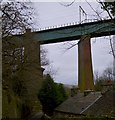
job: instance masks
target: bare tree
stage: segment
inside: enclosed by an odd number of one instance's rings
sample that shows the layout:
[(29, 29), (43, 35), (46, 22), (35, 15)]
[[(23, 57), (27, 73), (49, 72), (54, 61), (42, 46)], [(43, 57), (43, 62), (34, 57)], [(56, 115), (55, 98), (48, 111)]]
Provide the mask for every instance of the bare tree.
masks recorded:
[[(10, 113), (10, 109), (8, 112), (5, 108), (10, 106), (10, 104), (5, 104), (8, 102), (13, 101), (17, 98), (14, 96), (18, 96), (21, 102), (17, 102), (17, 104), (23, 105), (21, 104), (22, 100), (24, 102), (22, 99), (22, 92), (21, 92), (23, 88), (26, 88), (24, 81), (20, 80), (18, 77), (17, 71), (21, 70), (21, 67), (23, 67), (24, 59), (24, 48), (22, 44), (21, 45), (17, 45), (14, 43), (12, 43), (12, 35), (21, 33), (26, 31), (27, 28), (32, 26), (32, 9), (30, 5), (28, 3), (20, 2), (12, 1), (14, 2), (4, 2), (1, 4), (0, 9), (2, 12), (2, 79), (3, 97), (3, 101), (4, 101), (6, 96), (8, 95), (9, 97), (8, 101), (5, 101), (6, 103), (3, 102), (3, 114), (3, 118), (7, 116), (7, 117), (14, 118), (12, 117), (17, 118), (17, 115), (14, 115), (14, 116)], [(16, 105), (12, 106), (12, 109), (16, 109)], [(15, 87), (14, 86), (17, 86), (17, 88)], [(14, 84), (15, 82), (15, 85)], [(24, 87), (21, 87), (22, 86)]]
[[(107, 19), (109, 17), (112, 21), (115, 17), (115, 0), (111, 1), (113, 2), (108, 2), (108, 0), (106, 0), (103, 2), (100, 1), (102, 0), (97, 0), (97, 2), (100, 6), (102, 9), (103, 10), (107, 13), (107, 17), (106, 15)], [(97, 19), (102, 20), (102, 17), (100, 13), (102, 12), (98, 13), (100, 12), (96, 12), (98, 11), (94, 9), (90, 3), (91, 2), (89, 2), (86, 0), (85, 0), (86, 2), (90, 7), (93, 11), (95, 15), (97, 18)], [(68, 50), (77, 45), (77, 43), (75, 42), (68, 42), (63, 44), (66, 46), (66, 50)], [(110, 43), (111, 52), (115, 60), (115, 52), (113, 48), (112, 42), (113, 42), (112, 38), (109, 39)], [(60, 3), (62, 5), (66, 7), (68, 7), (75, 3), (75, 0), (74, 0), (70, 3), (66, 4)]]
[[(32, 7), (27, 3), (21, 2), (17, 2), (13, 1), (15, 2), (8, 2), (2, 3), (1, 7), (0, 5), (0, 9), (2, 12), (2, 41), (3, 47), (2, 51), (3, 63), (3, 77), (5, 76), (9, 77), (13, 74), (10, 74), (15, 71), (15, 70), (20, 68), (18, 68), (23, 62), (24, 52), (23, 45), (19, 45), (18, 47), (15, 43), (12, 43), (10, 39), (13, 34), (16, 34), (21, 32), (25, 32), (26, 28), (31, 27), (32, 25), (32, 18), (29, 16), (32, 16), (32, 11), (31, 13)], [(8, 74), (8, 75), (5, 74), (9, 73)]]
[[(13, 44), (11, 39), (10, 41), (10, 37), (12, 40), (12, 35), (26, 32), (26, 29), (33, 29), (32, 26), (34, 24), (33, 21), (33, 13), (34, 9), (32, 8), (30, 3), (19, 2), (15, 2), (15, 1), (13, 2), (9, 2), (3, 3), (0, 7), (0, 8), (2, 12), (2, 28), (3, 50), (2, 49), (3, 55), (3, 64), (12, 66), (12, 69), (13, 67), (16, 71), (16, 67), (19, 70), (18, 66), (19, 67), (23, 66), (24, 60), (24, 48), (23, 44), (18, 45), (14, 43)], [(47, 55), (48, 51), (42, 47), (41, 48), (41, 64), (42, 66), (47, 65), (49, 64), (49, 60), (47, 59)], [(11, 68), (10, 66), (9, 68)], [(7, 73), (6, 71), (5, 73)]]
[(40, 48), (41, 58), (41, 66), (46, 66), (50, 64), (50, 62), (48, 58), (47, 59), (48, 50), (43, 47)]
[(33, 8), (28, 4), (30, 3), (19, 2), (13, 1), (15, 2), (10, 2), (2, 3), (2, 4), (0, 8), (0, 9), (2, 12), (2, 36), (4, 37), (9, 36), (13, 34), (17, 34), (21, 32), (22, 33), (23, 31), (24, 33), (27, 28), (31, 28), (32, 26), (32, 11)]
[(113, 80), (113, 76), (114, 76), (112, 69), (112, 68), (109, 67), (105, 69), (103, 73), (103, 77), (106, 79), (111, 80)]
[[(107, 2), (109, 1), (105, 0), (105, 2), (102, 2), (99, 0), (100, 5), (101, 3), (102, 9), (104, 9), (107, 13), (108, 15), (111, 20), (114, 20), (115, 16), (115, 0), (111, 1), (113, 2)], [(110, 42), (111, 52), (115, 60), (115, 52), (113, 46), (113, 40), (115, 39), (111, 39), (111, 36), (109, 40), (110, 40)]]
[[(26, 83), (25, 79), (21, 79), (21, 77), (19, 73), (23, 72), (24, 68), (25, 70), (25, 65), (27, 65), (28, 64), (26, 58), (28, 56), (25, 56), (25, 48), (23, 43), (16, 44), (18, 43), (16, 42), (12, 42), (13, 38), (12, 36), (16, 34), (25, 33), (28, 28), (31, 29), (33, 29), (33, 13), (34, 9), (32, 8), (30, 3), (18, 2), (15, 1), (11, 2), (6, 2), (1, 4), (0, 9), (2, 12), (2, 45), (3, 43), (2, 52), (2, 65), (3, 69), (2, 73), (3, 77), (2, 87), (6, 92), (6, 93), (2, 95), (6, 95), (11, 92), (10, 96), (12, 97), (13, 95), (14, 94), (19, 97), (21, 102), (24, 102), (25, 102), (24, 105), (27, 109), (27, 111), (24, 111), (23, 110), (23, 114), (27, 114), (25, 113), (28, 112), (28, 115), (30, 115), (30, 111), (31, 106), (28, 102), (28, 106), (25, 106), (26, 104), (25, 100), (26, 98), (26, 101), (30, 102), (31, 101), (27, 100), (29, 98), (24, 97), (23, 93), (28, 95), (28, 92), (26, 92), (26, 90), (27, 84), (31, 84), (29, 83)], [(47, 58), (47, 50), (46, 50), (42, 48), (40, 52), (41, 52), (41, 64), (43, 65), (47, 65), (49, 64), (49, 60), (45, 58)], [(24, 88), (25, 90), (26, 93), (22, 92), (23, 90)], [(4, 107), (3, 110), (3, 115), (4, 113), (5, 109)], [(32, 85), (34, 86), (33, 84), (37, 84), (38, 83), (33, 83)], [(5, 117), (6, 114), (2, 116)], [(36, 67), (38, 66), (34, 66), (32, 67)], [(13, 116), (11, 117), (15, 117), (17, 116)], [(19, 105), (21, 106), (22, 103)], [(30, 40), (27, 38), (26, 38), (26, 39)], [(5, 105), (4, 102), (3, 105)], [(11, 114), (9, 113), (8, 113), (9, 115)], [(32, 62), (31, 63), (33, 66)], [(41, 73), (40, 74), (42, 77)], [(23, 76), (22, 78), (24, 78)], [(15, 93), (16, 91), (16, 95)], [(15, 107), (14, 105), (13, 107)], [(39, 76), (39, 73), (38, 74)]]
[(112, 86), (114, 79), (114, 77), (115, 75), (114, 75), (111, 67), (107, 67), (102, 73), (103, 74), (99, 74), (96, 70), (94, 74), (95, 84), (95, 90), (97, 91), (101, 91), (103, 89), (103, 85), (111, 84)]

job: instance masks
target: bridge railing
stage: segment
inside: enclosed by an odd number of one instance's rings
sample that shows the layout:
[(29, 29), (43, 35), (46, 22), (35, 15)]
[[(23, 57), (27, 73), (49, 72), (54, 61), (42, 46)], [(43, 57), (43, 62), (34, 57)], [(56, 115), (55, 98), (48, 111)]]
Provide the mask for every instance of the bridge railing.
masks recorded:
[[(59, 28), (70, 26), (82, 24), (88, 23), (101, 21), (104, 20), (108, 20), (109, 18), (104, 19), (106, 18), (102, 18), (101, 20), (97, 19), (87, 19), (80, 22), (74, 22), (63, 24), (51, 26), (49, 26), (41, 28), (37, 28), (37, 29), (34, 28), (30, 31), (33, 32), (37, 32), (47, 30)], [(23, 34), (25, 32), (21, 33), (17, 33), (19, 34)]]
[(97, 19), (90, 19), (84, 20), (80, 22), (74, 22), (63, 24), (52, 26), (42, 27), (44, 28), (33, 29), (32, 32), (41, 31), (45, 30), (58, 28), (63, 27), (76, 25), (81, 24), (93, 22), (96, 22), (104, 20), (108, 20), (109, 18), (104, 19), (103, 17), (101, 20)]

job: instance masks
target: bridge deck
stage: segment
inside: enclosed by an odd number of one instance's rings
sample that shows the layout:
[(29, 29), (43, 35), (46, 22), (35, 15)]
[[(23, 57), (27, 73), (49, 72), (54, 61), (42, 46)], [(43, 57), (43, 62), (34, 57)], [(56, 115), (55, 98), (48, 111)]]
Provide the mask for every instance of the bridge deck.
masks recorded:
[[(115, 33), (115, 19), (111, 20), (105, 20), (94, 22), (87, 23), (75, 25), (68, 26), (57, 28), (45, 30), (35, 32), (31, 32), (33, 33), (33, 40), (37, 40), (38, 41), (42, 44), (54, 43), (58, 42), (62, 42), (67, 41), (80, 39), (81, 36), (89, 34), (92, 36), (90, 37), (99, 37), (103, 36), (114, 35)], [(19, 39), (19, 40), (23, 39), (23, 35), (17, 35), (14, 37), (18, 37), (17, 40)]]

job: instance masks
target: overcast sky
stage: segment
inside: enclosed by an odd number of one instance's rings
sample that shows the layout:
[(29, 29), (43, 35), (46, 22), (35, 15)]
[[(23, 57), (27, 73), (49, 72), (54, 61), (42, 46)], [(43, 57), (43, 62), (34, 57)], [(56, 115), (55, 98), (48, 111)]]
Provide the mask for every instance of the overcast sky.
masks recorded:
[[(79, 3), (77, 2), (68, 7), (66, 7), (62, 5), (58, 2), (57, 3), (47, 2), (41, 3), (43, 2), (38, 2), (33, 4), (36, 10), (36, 16), (35, 23), (36, 29), (41, 28), (52, 26), (55, 26), (68, 23), (79, 22), (79, 6), (83, 6), (82, 7), (87, 14), (89, 20), (90, 19), (99, 18), (95, 16), (96, 14), (86, 2)], [(52, 64), (51, 64), (56, 71), (57, 69), (57, 73), (54, 77), (54, 78), (56, 82), (60, 82), (66, 84), (77, 84), (78, 80), (78, 46), (76, 46), (69, 50), (64, 53), (64, 49), (65, 47), (63, 44), (65, 43), (58, 43), (54, 44), (43, 45), (48, 51), (48, 57)], [(109, 40), (106, 38), (102, 37), (100, 38), (95, 38), (91, 39), (92, 51), (92, 57), (93, 67), (93, 71), (97, 71), (100, 73), (102, 73), (104, 69), (105, 69), (109, 66), (112, 65), (112, 55), (109, 54), (110, 48)], [(89, 2), (96, 11), (100, 12), (100, 8), (96, 3), (92, 2)], [(103, 13), (99, 15), (101, 16), (105, 16), (105, 13)], [(82, 21), (84, 18), (84, 16), (82, 16)], [(64, 3), (64, 5), (66, 4), (68, 3)]]

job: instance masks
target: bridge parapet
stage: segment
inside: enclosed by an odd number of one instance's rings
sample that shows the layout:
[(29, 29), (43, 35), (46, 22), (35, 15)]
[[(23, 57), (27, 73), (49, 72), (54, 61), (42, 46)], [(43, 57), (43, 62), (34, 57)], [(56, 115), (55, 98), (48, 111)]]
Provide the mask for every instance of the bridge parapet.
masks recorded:
[[(66, 26), (66, 25), (62, 27), (63, 26), (55, 26), (58, 28), (52, 27), (54, 28), (50, 28), (50, 27), (43, 30), (41, 29), (38, 31), (31, 31), (33, 35), (33, 40), (38, 41), (42, 44), (46, 44), (51, 43), (61, 42), (73, 40), (77, 40), (81, 38), (81, 36), (83, 36), (89, 34), (92, 36), (90, 37), (99, 37), (103, 36), (114, 35), (115, 33), (115, 19), (111, 19), (113, 20), (104, 20), (92, 22), (84, 23), (81, 24), (73, 23), (73, 25), (70, 25)], [(21, 35), (17, 35), (13, 36), (13, 38), (16, 37), (16, 39), (21, 39), (16, 41), (19, 42), (23, 41), (23, 34), (19, 34)]]
[(57, 28), (70, 26), (82, 24), (93, 22), (99, 22), (97, 21), (108, 20), (106, 19), (101, 19), (103, 20), (95, 19), (88, 19), (84, 21), (83, 21), (80, 23), (77, 21), (63, 24), (51, 26), (49, 26), (41, 28), (33, 29), (32, 32), (34, 32), (46, 30)]

